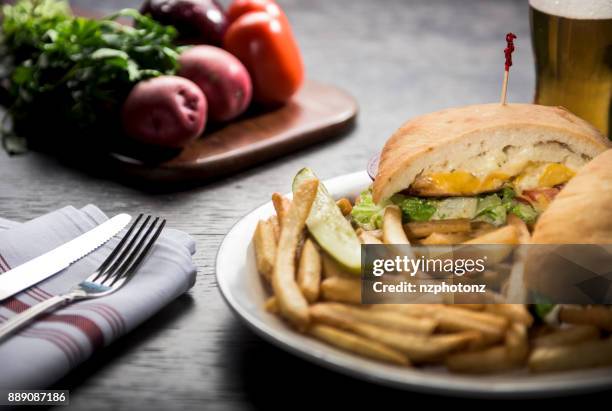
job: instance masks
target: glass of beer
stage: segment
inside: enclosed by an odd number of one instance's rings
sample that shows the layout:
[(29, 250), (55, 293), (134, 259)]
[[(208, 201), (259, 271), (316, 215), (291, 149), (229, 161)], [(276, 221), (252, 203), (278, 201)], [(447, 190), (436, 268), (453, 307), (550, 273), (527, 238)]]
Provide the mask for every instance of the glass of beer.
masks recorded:
[(536, 68), (536, 81), (535, 104), (562, 106), (596, 126), (605, 135), (611, 138), (610, 129), (612, 81), (612, 0), (530, 0), (530, 15), (532, 39)]

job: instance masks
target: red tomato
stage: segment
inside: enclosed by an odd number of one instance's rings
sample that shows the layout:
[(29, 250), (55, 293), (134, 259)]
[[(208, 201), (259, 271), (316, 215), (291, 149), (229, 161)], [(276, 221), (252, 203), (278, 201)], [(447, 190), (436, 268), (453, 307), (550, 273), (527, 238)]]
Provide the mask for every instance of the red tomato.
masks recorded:
[(244, 14), (231, 24), (224, 37), (224, 48), (236, 56), (245, 65), (251, 76), (253, 84), (253, 99), (264, 104), (275, 104), (287, 102), (297, 91), (303, 82), (304, 70), (300, 51), (292, 33), (288, 21), (280, 8), (276, 7), (280, 14), (275, 16), (267, 12), (248, 12)]
[(226, 13), (229, 21), (231, 23), (238, 19), (241, 16), (247, 13), (252, 12), (264, 11), (274, 16), (277, 16), (283, 14), (278, 5), (272, 0), (235, 0), (230, 5)]

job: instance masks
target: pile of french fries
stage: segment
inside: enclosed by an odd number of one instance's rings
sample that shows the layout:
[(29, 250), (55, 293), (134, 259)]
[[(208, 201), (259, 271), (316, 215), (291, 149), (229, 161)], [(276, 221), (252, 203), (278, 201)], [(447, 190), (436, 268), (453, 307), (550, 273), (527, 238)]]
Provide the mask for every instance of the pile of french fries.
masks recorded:
[[(319, 181), (313, 178), (298, 186), (291, 201), (276, 192), (272, 197), (276, 214), (266, 220), (259, 221), (253, 238), (257, 268), (273, 295), (265, 302), (265, 309), (282, 317), (296, 330), (344, 350), (370, 358), (402, 366), (444, 365), (452, 372), (477, 374), (496, 373), (526, 367), (533, 372), (549, 372), (612, 365), (612, 310), (605, 306), (560, 306), (558, 312), (559, 325), (536, 324), (525, 304), (389, 304), (361, 305), (361, 278), (345, 271), (309, 237), (305, 224), (317, 192)], [(363, 244), (452, 244), (463, 243), (486, 244), (518, 244), (529, 242), (530, 231), (520, 219), (510, 217), (507, 226), (497, 228), (484, 224), (475, 224), (467, 220), (448, 220), (402, 224), (401, 211), (395, 205), (385, 208), (382, 230), (364, 231), (358, 228), (357, 233)], [(342, 198), (336, 203), (346, 217), (353, 207), (350, 200)]]

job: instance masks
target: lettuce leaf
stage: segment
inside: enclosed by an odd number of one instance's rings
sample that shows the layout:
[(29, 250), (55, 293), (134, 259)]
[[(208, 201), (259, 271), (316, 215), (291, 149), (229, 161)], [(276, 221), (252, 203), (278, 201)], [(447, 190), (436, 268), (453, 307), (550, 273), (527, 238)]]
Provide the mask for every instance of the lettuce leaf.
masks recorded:
[(508, 187), (505, 187), (501, 193), (502, 204), (506, 206), (507, 211), (515, 215), (521, 219), (527, 224), (533, 224), (538, 219), (539, 214), (531, 205), (520, 202), (515, 199), (516, 196), (515, 191)]
[(503, 187), (499, 194), (501, 198), (501, 202), (509, 209), (514, 200), (516, 196), (515, 192), (512, 188), (505, 186), (507, 187)]
[(478, 198), (474, 197), (451, 197), (436, 201), (436, 207), (437, 209), (431, 219), (434, 220), (439, 220), (461, 218), (473, 219), (475, 217), (478, 203)]
[(505, 223), (507, 215), (507, 205), (503, 203), (502, 198), (496, 194), (492, 194), (479, 198), (475, 220), (487, 222), (496, 226), (499, 226)]
[(515, 201), (509, 211), (518, 217), (526, 223), (530, 225), (535, 223), (539, 215), (537, 211), (530, 205), (518, 202)]
[(366, 230), (371, 230), (381, 228), (384, 208), (388, 205), (393, 204), (397, 205), (402, 211), (404, 221), (429, 221), (436, 211), (436, 201), (398, 194), (393, 195), (390, 199), (377, 204), (373, 201), (371, 189), (368, 189), (362, 192), (351, 212), (351, 216), (354, 223)]
[(362, 192), (356, 202), (352, 209), (351, 214), (352, 219), (354, 222), (365, 230), (374, 230), (382, 227), (382, 219), (384, 207), (390, 203), (388, 202), (384, 202), (378, 205), (373, 202), (371, 189), (367, 189)]
[[(467, 218), (490, 223), (496, 226), (503, 225), (506, 221), (508, 213), (512, 213), (516, 215), (528, 224), (533, 224), (539, 215), (534, 208), (527, 204), (522, 203), (516, 200), (516, 194), (512, 188), (506, 187), (499, 192), (477, 197), (454, 197), (443, 199), (436, 199), (422, 198), (397, 194), (380, 204), (375, 204), (372, 197), (372, 193), (370, 188), (362, 192), (351, 213), (353, 222), (364, 229), (369, 230), (381, 228), (384, 208), (390, 204), (396, 204), (402, 211), (404, 222), (415, 221), (428, 221), (432, 219)], [(473, 202), (477, 202), (475, 206)]]
[(434, 200), (425, 199), (416, 197), (401, 195), (403, 194), (396, 194), (391, 197), (391, 202), (396, 205), (402, 210), (403, 218), (405, 222), (412, 221), (429, 221), (436, 211), (437, 210), (436, 203)]
[(482, 197), (479, 200), (476, 220), (488, 222), (497, 226), (504, 224), (507, 218), (508, 213), (514, 214), (521, 219), (527, 224), (534, 224), (538, 216), (538, 212), (531, 206), (520, 202), (515, 199), (516, 195), (513, 189), (505, 186), (500, 192)]

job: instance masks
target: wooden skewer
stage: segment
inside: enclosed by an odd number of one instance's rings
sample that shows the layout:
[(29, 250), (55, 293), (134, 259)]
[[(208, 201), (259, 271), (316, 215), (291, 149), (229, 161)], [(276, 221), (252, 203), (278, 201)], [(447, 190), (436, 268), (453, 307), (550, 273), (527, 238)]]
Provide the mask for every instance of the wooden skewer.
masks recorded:
[(505, 69), (504, 74), (501, 95), (500, 103), (501, 105), (505, 105), (507, 100), (507, 89), (509, 77), (509, 71)]
[(509, 70), (512, 65), (512, 54), (515, 49), (513, 41), (517, 37), (512, 33), (508, 33), (506, 36), (507, 47), (504, 49), (505, 61), (505, 66), (500, 102), (501, 106), (506, 105), (507, 97), (507, 90), (509, 78)]

